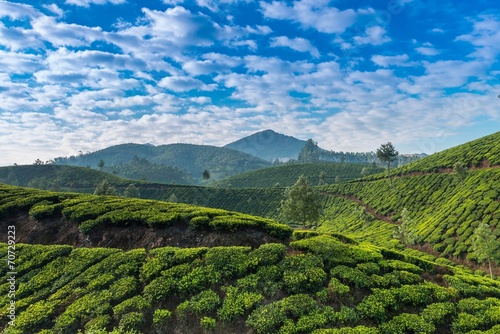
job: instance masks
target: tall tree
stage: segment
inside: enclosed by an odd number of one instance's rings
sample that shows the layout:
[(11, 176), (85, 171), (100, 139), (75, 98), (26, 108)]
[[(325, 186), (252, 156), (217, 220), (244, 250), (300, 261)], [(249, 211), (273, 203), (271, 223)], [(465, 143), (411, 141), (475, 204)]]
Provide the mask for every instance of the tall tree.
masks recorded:
[(318, 186), (325, 185), (327, 184), (326, 180), (326, 176), (327, 176), (326, 172), (322, 171), (321, 171), (319, 175)]
[(453, 172), (457, 179), (461, 182), (466, 178), (468, 169), (467, 168), (462, 162), (455, 162), (453, 166)]
[(301, 151), (299, 152), (298, 161), (301, 162), (315, 162), (319, 160), (319, 147), (318, 147), (316, 142), (311, 139), (308, 139), (305, 144)]
[(104, 160), (101, 159), (98, 163), (97, 165), (100, 170), (102, 171), (102, 170), (105, 165), (105, 164)]
[(202, 175), (202, 176), (205, 181), (209, 180), (211, 176), (209, 171), (208, 170), (204, 170), (203, 174)]
[(493, 234), (491, 229), (489, 225), (485, 223), (480, 223), (478, 227), (476, 228), (472, 237), (473, 238), (472, 245), (472, 253), (476, 258), (479, 263), (483, 263), (487, 262), (489, 267), (490, 278), (493, 278), (491, 265), (491, 261), (496, 263), (500, 262), (500, 243)]
[(389, 143), (383, 144), (377, 149), (376, 154), (378, 159), (383, 162), (387, 163), (388, 174), (389, 176), (390, 182), (392, 182), (391, 176), (390, 169), (391, 164), (399, 154), (399, 153), (394, 147), (391, 142), (387, 142)]
[(413, 231), (412, 225), (414, 225), (414, 221), (410, 216), (409, 211), (404, 207), (401, 213), (400, 224), (397, 229), (395, 233), (394, 237), (398, 238), (403, 244), (408, 245), (413, 245), (416, 241), (416, 237)]
[(107, 179), (105, 179), (99, 184), (98, 184), (94, 192), (94, 195), (116, 195), (116, 189), (111, 185)]
[(322, 206), (318, 192), (309, 184), (305, 176), (303, 174), (292, 187), (288, 187), (285, 191), (285, 198), (281, 203), (281, 213), (286, 220), (302, 224), (305, 227), (307, 223), (316, 226), (319, 219), (322, 213)]
[(125, 188), (124, 193), (124, 197), (133, 198), (140, 198), (140, 193), (136, 186), (134, 184), (130, 184)]

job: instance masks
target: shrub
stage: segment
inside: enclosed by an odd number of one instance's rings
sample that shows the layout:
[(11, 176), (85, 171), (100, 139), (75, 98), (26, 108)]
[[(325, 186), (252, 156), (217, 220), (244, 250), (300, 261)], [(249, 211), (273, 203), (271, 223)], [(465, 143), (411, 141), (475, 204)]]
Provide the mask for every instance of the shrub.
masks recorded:
[(449, 316), (452, 316), (455, 312), (455, 305), (450, 302), (444, 302), (440, 303), (436, 303), (428, 305), (420, 314), (425, 321), (430, 322), (436, 325), (441, 325), (445, 324)]
[(156, 309), (154, 313), (153, 314), (153, 323), (156, 324), (160, 324), (164, 323), (172, 317), (172, 312), (167, 309)]
[(119, 329), (129, 332), (130, 331), (135, 331), (139, 330), (142, 325), (145, 321), (144, 316), (142, 313), (138, 312), (129, 312), (131, 313), (124, 314), (120, 320), (119, 323)]
[(200, 316), (213, 310), (220, 304), (220, 299), (218, 295), (214, 291), (210, 290), (206, 290), (194, 296), (188, 301), (186, 301), (178, 305), (176, 312), (179, 316), (183, 318), (191, 314), (195, 315)]
[(394, 334), (404, 334), (409, 331), (417, 333), (434, 333), (436, 329), (434, 325), (426, 321), (418, 315), (413, 314), (404, 313), (396, 316), (387, 322), (380, 325), (379, 329), (381, 333)]
[(151, 308), (151, 304), (143, 297), (139, 295), (137, 295), (129, 299), (125, 300), (119, 304), (113, 307), (113, 311), (115, 318), (119, 318), (122, 315), (134, 311), (138, 311), (144, 313), (147, 309)]
[(223, 277), (227, 278), (235, 276), (237, 277), (243, 275), (247, 270), (249, 263), (249, 253), (252, 249), (250, 247), (236, 246), (230, 247), (213, 247), (208, 250), (205, 255), (205, 261), (206, 265), (213, 265), (216, 271), (220, 272)]
[(245, 312), (249, 310), (258, 304), (263, 300), (263, 295), (251, 292), (241, 291), (237, 288), (232, 286), (228, 286), (230, 287), (225, 288), (226, 294), (221, 308), (217, 312), (217, 314), (221, 320), (231, 320), (238, 316), (243, 316)]
[(252, 263), (259, 266), (266, 265), (271, 265), (279, 263), (284, 257), (286, 252), (286, 247), (284, 244), (272, 243), (263, 244), (258, 248), (252, 251), (249, 255)]
[(286, 257), (282, 263), (284, 269), (283, 274), (283, 279), (286, 289), (291, 293), (296, 293), (315, 292), (322, 287), (327, 277), (327, 275), (322, 268), (322, 261), (316, 256), (308, 254), (298, 254), (300, 255)]
[(208, 317), (203, 317), (202, 319), (201, 317), (200, 324), (201, 328), (205, 330), (205, 331), (212, 332), (215, 330), (216, 326), (216, 320), (212, 318)]
[(335, 268), (331, 270), (331, 276), (339, 278), (342, 282), (348, 284), (353, 285), (357, 288), (369, 288), (372, 284), (370, 278), (366, 274), (360, 270), (356, 268), (352, 268), (342, 265), (340, 265), (335, 267)]

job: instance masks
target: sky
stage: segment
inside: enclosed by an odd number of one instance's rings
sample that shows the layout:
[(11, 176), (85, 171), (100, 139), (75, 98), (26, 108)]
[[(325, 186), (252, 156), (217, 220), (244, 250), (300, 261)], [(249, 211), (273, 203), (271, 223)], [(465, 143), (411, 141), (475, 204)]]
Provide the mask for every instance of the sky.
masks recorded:
[(0, 1), (0, 165), (30, 164), (35, 161), (90, 152), (121, 143), (149, 143), (153, 144), (188, 143), (221, 146), (248, 135), (268, 129), (305, 140), (312, 137), (322, 148), (337, 151), (373, 151), (390, 140), (401, 153), (432, 153), (500, 130), (500, 2), (492, 0), (419, 1), (415, 0), (351, 1), (331, 0), (264, 1), (242, 0), (106, 0)]

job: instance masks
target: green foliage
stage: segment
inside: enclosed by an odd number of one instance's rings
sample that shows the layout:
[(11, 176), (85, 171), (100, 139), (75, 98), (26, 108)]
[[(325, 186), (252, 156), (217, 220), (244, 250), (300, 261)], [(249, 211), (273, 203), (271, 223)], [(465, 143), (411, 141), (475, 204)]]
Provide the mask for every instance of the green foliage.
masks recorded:
[(164, 323), (172, 317), (172, 312), (166, 309), (156, 309), (153, 315), (153, 323), (156, 324), (160, 324)]
[[(305, 175), (312, 185), (322, 185), (348, 181), (369, 175), (382, 172), (384, 170), (378, 167), (372, 168), (362, 164), (354, 163), (350, 164), (346, 163), (344, 164), (328, 162), (316, 162), (314, 163), (290, 163), (256, 170), (235, 175), (215, 182), (213, 186), (220, 187), (225, 187), (230, 184), (235, 188), (269, 188), (274, 187), (278, 184), (278, 188), (289, 187), (293, 185), (301, 175)], [(366, 175), (362, 175), (362, 170), (365, 170)]]
[(478, 227), (475, 230), (473, 236), (473, 241), (471, 246), (472, 250), (472, 254), (480, 263), (489, 262), (490, 276), (492, 278), (491, 262), (500, 262), (500, 257), (499, 253), (500, 247), (500, 243), (497, 239), (493, 234), (488, 224), (480, 223)]
[(263, 296), (260, 294), (245, 291), (241, 291), (235, 287), (230, 286), (225, 289), (225, 297), (221, 308), (216, 312), (220, 319), (226, 321), (231, 320), (239, 316), (243, 316), (247, 311), (251, 309), (257, 305), (263, 300)]
[(307, 179), (302, 175), (293, 186), (286, 189), (285, 194), (285, 198), (281, 204), (281, 212), (285, 220), (297, 223), (301, 223), (305, 228), (307, 222), (312, 226), (316, 225), (322, 213), (322, 208), (319, 195), (315, 189), (309, 185)]
[(300, 254), (298, 255), (286, 257), (283, 262), (283, 281), (288, 292), (294, 294), (298, 293), (317, 292), (324, 283), (327, 277), (326, 273), (323, 269), (323, 264), (320, 258), (316, 256), (308, 254)]
[(200, 316), (215, 310), (220, 303), (220, 298), (214, 291), (210, 290), (206, 290), (192, 297), (189, 301), (185, 301), (177, 306), (176, 312), (178, 316), (183, 317), (183, 318), (192, 315)]
[(145, 321), (144, 316), (142, 313), (138, 312), (129, 312), (131, 313), (124, 314), (121, 318), (119, 322), (119, 329), (129, 332), (130, 331), (136, 331), (140, 329), (142, 325)]
[(205, 331), (212, 332), (215, 330), (216, 326), (216, 320), (210, 317), (202, 317), (200, 321), (200, 327), (204, 329)]

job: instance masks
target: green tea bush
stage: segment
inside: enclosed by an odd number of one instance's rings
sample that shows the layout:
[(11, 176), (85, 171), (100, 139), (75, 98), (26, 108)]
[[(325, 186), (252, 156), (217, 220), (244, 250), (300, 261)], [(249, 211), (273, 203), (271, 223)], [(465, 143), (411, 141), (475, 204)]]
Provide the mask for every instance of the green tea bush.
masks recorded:
[(129, 312), (131, 313), (127, 313), (122, 316), (119, 322), (119, 329), (128, 332), (138, 331), (145, 322), (144, 316), (142, 313), (138, 312)]
[(153, 314), (153, 323), (156, 324), (162, 324), (168, 321), (172, 316), (172, 312), (167, 309), (156, 309)]
[(212, 332), (215, 330), (216, 326), (216, 320), (210, 317), (204, 317), (200, 319), (200, 327), (206, 331), (208, 332)]
[(316, 256), (308, 254), (301, 254), (293, 256), (289, 256), (284, 259), (282, 263), (283, 269), (283, 279), (287, 292), (294, 294), (299, 293), (316, 292), (322, 287), (327, 277), (326, 272), (322, 269), (323, 265), (322, 261)]
[(205, 263), (208, 265), (213, 265), (216, 270), (221, 273), (223, 277), (228, 278), (235, 276), (238, 277), (246, 273), (249, 263), (249, 254), (251, 250), (251, 247), (236, 246), (231, 247), (213, 247), (208, 250), (205, 255)]
[(387, 322), (384, 323), (379, 326), (380, 333), (395, 334), (404, 334), (408, 332), (419, 333), (435, 333), (436, 328), (433, 324), (428, 322), (417, 314), (402, 313), (394, 317)]
[(339, 265), (331, 270), (331, 276), (338, 278), (344, 283), (349, 285), (353, 285), (357, 288), (366, 288), (371, 287), (372, 283), (370, 277), (360, 270), (356, 268), (353, 268), (342, 265)]
[(212, 290), (205, 290), (194, 296), (188, 301), (186, 301), (178, 305), (176, 311), (177, 315), (183, 318), (192, 315), (200, 316), (215, 310), (220, 303), (220, 297)]
[(217, 312), (218, 317), (222, 320), (226, 321), (231, 320), (239, 316), (243, 316), (246, 312), (254, 307), (259, 304), (263, 300), (263, 296), (260, 294), (244, 291), (240, 291), (237, 287), (229, 286), (224, 288), (225, 292), (225, 297), (221, 307)]
[(436, 303), (428, 305), (420, 314), (423, 319), (428, 322), (432, 323), (436, 325), (444, 325), (455, 313), (455, 305), (451, 302), (439, 302), (441, 303)]
[(380, 334), (380, 332), (377, 328), (362, 326), (359, 326), (355, 327), (347, 327), (335, 329), (319, 329), (312, 332), (312, 334)]
[(268, 243), (262, 245), (258, 248), (252, 251), (249, 255), (251, 263), (255, 266), (271, 265), (279, 263), (284, 257), (286, 252), (286, 247), (284, 244), (272, 243)]
[(145, 298), (140, 295), (135, 296), (125, 300), (113, 307), (113, 313), (115, 318), (120, 318), (123, 314), (135, 311), (143, 313), (147, 310), (151, 308), (151, 303), (146, 300)]

